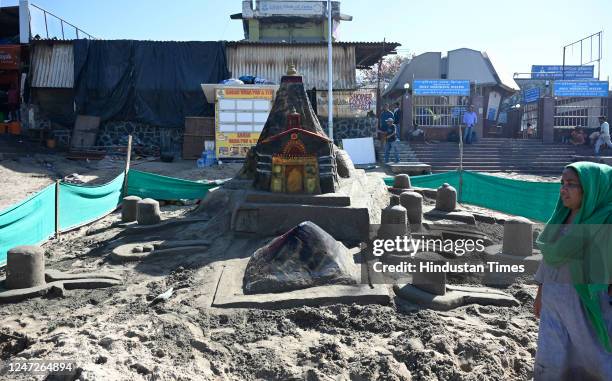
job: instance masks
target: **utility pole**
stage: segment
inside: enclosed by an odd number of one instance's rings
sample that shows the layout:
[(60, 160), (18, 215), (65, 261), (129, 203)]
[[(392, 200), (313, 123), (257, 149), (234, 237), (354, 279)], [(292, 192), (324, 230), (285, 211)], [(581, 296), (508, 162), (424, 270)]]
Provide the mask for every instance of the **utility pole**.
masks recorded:
[(333, 144), (334, 139), (333, 124), (333, 73), (332, 50), (332, 4), (331, 0), (327, 0), (328, 24), (328, 91), (328, 134)]
[(385, 51), (385, 46), (386, 38), (384, 38), (380, 56), (378, 64), (377, 73), (377, 92), (376, 99), (377, 103), (376, 106), (376, 110), (378, 122), (378, 129), (382, 128), (380, 117), (381, 109), (382, 106), (381, 103), (380, 82), (381, 78), (381, 69), (384, 51)]

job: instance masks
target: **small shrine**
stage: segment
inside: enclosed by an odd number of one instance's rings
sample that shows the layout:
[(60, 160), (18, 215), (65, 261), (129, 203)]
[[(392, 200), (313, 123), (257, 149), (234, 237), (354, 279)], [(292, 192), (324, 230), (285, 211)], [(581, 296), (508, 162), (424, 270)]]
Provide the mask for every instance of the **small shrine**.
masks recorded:
[(306, 194), (318, 194), (335, 192), (338, 186), (338, 178), (334, 146), (323, 130), (313, 110), (305, 90), (302, 78), (291, 65), (286, 75), (282, 77), (276, 99), (257, 144), (253, 149), (253, 153), (248, 160), (254, 160), (250, 167), (255, 168), (254, 185), (256, 189), (279, 193)]

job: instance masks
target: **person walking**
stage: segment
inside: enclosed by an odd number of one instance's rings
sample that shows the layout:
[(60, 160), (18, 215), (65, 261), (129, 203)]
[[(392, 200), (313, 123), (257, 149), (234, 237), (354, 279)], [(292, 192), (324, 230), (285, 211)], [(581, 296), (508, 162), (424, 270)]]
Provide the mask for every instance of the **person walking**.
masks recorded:
[(534, 304), (535, 315), (540, 319), (534, 370), (534, 381), (591, 380), (612, 380), (612, 278), (612, 167), (590, 162), (577, 162), (567, 166), (562, 173), (560, 195), (554, 212), (537, 240), (537, 245), (542, 250), (543, 259), (534, 279), (540, 284)]
[(603, 144), (606, 144), (610, 148), (612, 148), (612, 144), (610, 136), (610, 129), (609, 124), (605, 116), (601, 116), (599, 119), (600, 124), (600, 128), (599, 135), (595, 144), (595, 155), (599, 157), (600, 155), (600, 149)]
[(391, 151), (393, 151), (394, 157), (396, 163), (400, 161), (399, 156), (399, 150), (398, 146), (399, 142), (399, 139), (397, 131), (397, 127), (394, 123), (394, 119), (391, 117), (386, 120), (384, 125), (379, 132), (383, 135), (384, 141), (384, 162), (387, 163), (389, 162), (389, 156)]
[(470, 105), (469, 109), (464, 113), (463, 118), (463, 122), (465, 125), (464, 139), (463, 139), (466, 144), (472, 144), (473, 128), (477, 122), (477, 115), (474, 110), (474, 106)]

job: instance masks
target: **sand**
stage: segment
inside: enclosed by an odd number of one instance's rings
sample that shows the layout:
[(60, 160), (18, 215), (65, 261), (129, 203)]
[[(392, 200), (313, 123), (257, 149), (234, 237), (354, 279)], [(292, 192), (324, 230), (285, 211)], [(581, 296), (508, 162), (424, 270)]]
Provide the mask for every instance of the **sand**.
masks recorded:
[[(97, 290), (69, 291), (62, 297), (38, 298), (0, 308), (0, 341), (0, 359), (67, 359), (77, 361), (79, 380), (175, 380), (220, 380), (374, 380), (527, 380), (531, 378), (538, 324), (532, 313), (535, 286), (515, 283), (506, 290), (522, 302), (519, 307), (507, 308), (470, 305), (447, 312), (422, 310), (398, 298), (389, 306), (336, 305), (271, 311), (248, 309), (218, 309), (210, 307), (220, 268), (233, 259), (247, 257), (268, 239), (236, 236), (226, 231), (227, 215), (223, 212), (212, 220), (166, 231), (162, 235), (177, 239), (208, 239), (214, 244), (207, 250), (149, 262), (115, 265), (107, 260), (112, 246), (127, 241), (112, 224), (121, 217), (114, 213), (90, 226), (63, 235), (62, 242), (51, 241), (44, 246), (48, 251), (47, 267), (67, 271), (110, 271), (126, 280), (123, 286)], [(167, 206), (161, 208), (165, 218), (203, 215), (187, 207)], [(149, 307), (150, 300), (172, 287), (175, 295), (165, 302)], [(499, 241), (501, 231), (492, 229), (491, 237)], [(145, 242), (147, 236), (129, 238)]]
[[(390, 306), (335, 305), (281, 310), (219, 309), (210, 307), (221, 268), (233, 259), (247, 257), (270, 239), (236, 235), (228, 231), (228, 210), (216, 202), (206, 212), (191, 206), (161, 206), (164, 218), (196, 217), (209, 216), (211, 220), (167, 230), (161, 233), (165, 239), (204, 239), (213, 242), (207, 250), (139, 263), (115, 264), (109, 261), (109, 253), (117, 244), (160, 239), (156, 235), (125, 236), (112, 224), (119, 221), (120, 213), (114, 213), (93, 224), (62, 235), (61, 242), (53, 240), (44, 245), (47, 252), (47, 267), (71, 272), (108, 271), (124, 279), (124, 285), (105, 289), (68, 291), (62, 296), (49, 296), (0, 307), (0, 361), (14, 359), (64, 359), (76, 361), (78, 367), (73, 379), (86, 380), (480, 380), (531, 380), (536, 347), (537, 321), (532, 312), (536, 287), (519, 281), (504, 290), (522, 302), (520, 306), (509, 308), (472, 305), (445, 312), (421, 309), (396, 297)], [(76, 172), (90, 184), (107, 181), (121, 171), (123, 162), (108, 160), (93, 164), (35, 155), (26, 159), (0, 161), (0, 173), (14, 193), (1, 195), (0, 208), (19, 200), (62, 176)], [(239, 163), (204, 169), (197, 169), (193, 160), (173, 163), (149, 162), (136, 163), (136, 169), (190, 179), (218, 179), (230, 177), (240, 168)], [(481, 227), (494, 241), (501, 242), (501, 226)], [(151, 300), (172, 287), (175, 294), (167, 301), (151, 306)]]

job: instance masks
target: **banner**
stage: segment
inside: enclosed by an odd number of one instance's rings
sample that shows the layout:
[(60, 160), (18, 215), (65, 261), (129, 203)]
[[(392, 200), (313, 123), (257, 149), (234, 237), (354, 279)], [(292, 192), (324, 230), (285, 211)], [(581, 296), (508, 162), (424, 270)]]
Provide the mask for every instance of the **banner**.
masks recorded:
[[(370, 112), (374, 116), (376, 112), (376, 89), (363, 90), (333, 91), (333, 116), (341, 118), (367, 117)], [(316, 91), (316, 97), (317, 115), (320, 117), (328, 117), (328, 98), (327, 91)]]
[(606, 81), (554, 81), (554, 96), (559, 97), (608, 97), (609, 91), (609, 83)]
[(536, 87), (535, 88), (527, 89), (523, 91), (523, 102), (525, 103), (529, 103), (537, 101), (540, 97), (540, 88)]
[(594, 78), (594, 65), (588, 65), (582, 66), (578, 65), (532, 65), (531, 72), (531, 79), (590, 79)]
[(270, 87), (236, 87), (220, 88), (216, 89), (215, 116), (216, 120), (215, 135), (216, 158), (244, 158), (250, 148), (256, 144), (270, 112), (275, 90)]
[(21, 47), (18, 45), (0, 45), (0, 69), (5, 70), (16, 70), (20, 68), (21, 59), (20, 54)]
[(432, 96), (442, 96), (447, 95), (466, 96), (470, 96), (470, 84), (469, 80), (413, 80), (413, 95)]

